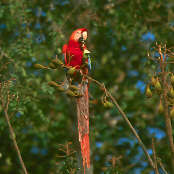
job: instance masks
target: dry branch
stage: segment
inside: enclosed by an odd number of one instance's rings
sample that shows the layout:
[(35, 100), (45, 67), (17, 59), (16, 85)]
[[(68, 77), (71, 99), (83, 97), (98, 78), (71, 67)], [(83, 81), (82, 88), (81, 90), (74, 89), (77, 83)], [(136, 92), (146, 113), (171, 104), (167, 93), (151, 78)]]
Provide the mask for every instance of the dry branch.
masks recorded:
[(154, 163), (147, 150), (145, 146), (140, 137), (133, 126), (124, 112), (121, 108), (116, 100), (111, 94), (105, 87), (104, 84), (103, 84), (96, 80), (86, 75), (83, 76), (89, 79), (88, 80), (93, 82), (97, 84), (103, 91), (104, 89), (104, 91), (109, 98), (110, 96), (110, 98), (114, 104), (116, 108), (117, 108), (121, 115), (128, 125), (132, 132), (135, 136), (138, 141), (139, 144), (142, 148), (149, 162), (149, 163), (154, 170), (155, 168), (155, 167)]
[[(3, 94), (2, 93), (2, 84), (0, 84), (0, 100), (2, 105), (3, 111), (4, 109), (5, 118), (7, 122), (11, 138), (14, 145), (15, 149), (17, 153), (17, 155), (19, 159), (19, 161), (23, 170), (24, 174), (28, 174), (27, 170), (25, 166), (24, 162), (22, 158), (21, 153), (19, 148), (15, 137), (15, 133), (12, 126), (10, 122), (10, 119), (8, 113), (8, 109), (10, 101), (10, 97), (11, 97), (9, 93), (9, 89), (7, 89), (6, 97), (8, 98), (5, 99)], [(6, 88), (8, 88), (9, 83), (7, 81), (7, 84)]]
[(157, 158), (156, 154), (155, 145), (154, 138), (152, 138), (152, 146), (153, 156), (155, 168), (155, 174), (159, 174), (157, 162)]

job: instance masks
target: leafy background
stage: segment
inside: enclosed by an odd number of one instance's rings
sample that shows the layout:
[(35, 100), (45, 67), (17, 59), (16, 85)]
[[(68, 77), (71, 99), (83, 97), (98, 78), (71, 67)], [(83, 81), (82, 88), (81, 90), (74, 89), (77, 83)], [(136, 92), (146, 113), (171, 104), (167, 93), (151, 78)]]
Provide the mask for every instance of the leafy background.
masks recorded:
[[(174, 2), (169, 0), (164, 1), (160, 0), (135, 0), (131, 1), (125, 0), (92, 0), (94, 1), (86, 0), (35, 0), (31, 1), (23, 0), (0, 0), (0, 81), (14, 79), (12, 85), (13, 92), (19, 96), (19, 102), (14, 101), (10, 102), (9, 113), (11, 116), (11, 122), (15, 130), (16, 138), (29, 173), (45, 174), (68, 173), (70, 168), (77, 168), (79, 156), (79, 147), (77, 139), (77, 126), (73, 101), (68, 98), (65, 94), (58, 93), (46, 84), (52, 80), (63, 81), (65, 76), (63, 71), (56, 72), (48, 70), (37, 70), (32, 66), (36, 63), (47, 65), (50, 59), (54, 59), (56, 55), (62, 59), (61, 50), (62, 46), (67, 42), (71, 32), (77, 28), (85, 27), (89, 30), (89, 35), (87, 45), (92, 54), (93, 69), (91, 75), (96, 79), (104, 83), (110, 90), (128, 116), (146, 145), (150, 154), (152, 154), (151, 143), (152, 136), (156, 138), (156, 146), (157, 154), (162, 160), (167, 170), (171, 171), (169, 159), (170, 153), (165, 132), (164, 120), (163, 116), (157, 113), (157, 105), (159, 101), (156, 98), (152, 99), (147, 99), (144, 94), (145, 86), (152, 75), (153, 66), (146, 66), (147, 60), (147, 53), (156, 41), (166, 43), (168, 47), (173, 46), (174, 30)], [(94, 174), (111, 173), (112, 164), (111, 159), (114, 157), (120, 157), (116, 165), (119, 173), (136, 174), (151, 174), (153, 172), (136, 140), (128, 127), (116, 109), (105, 110), (100, 103), (90, 106), (90, 126), (92, 169)], [(9, 135), (2, 108), (0, 106), (0, 173), (5, 174), (17, 174), (22, 173), (18, 159)], [(76, 151), (75, 155), (70, 158), (59, 150), (61, 144), (65, 144), (68, 142), (72, 142), (71, 148)], [(102, 94), (96, 86), (91, 83), (90, 92), (92, 97), (99, 100)], [(60, 155), (65, 155), (64, 158), (57, 157)]]

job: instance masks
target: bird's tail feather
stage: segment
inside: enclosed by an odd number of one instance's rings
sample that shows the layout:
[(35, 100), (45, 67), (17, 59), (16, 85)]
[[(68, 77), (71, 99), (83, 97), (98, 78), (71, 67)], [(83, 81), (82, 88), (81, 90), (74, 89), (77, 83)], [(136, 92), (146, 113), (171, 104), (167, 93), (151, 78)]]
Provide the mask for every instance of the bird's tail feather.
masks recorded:
[(85, 166), (87, 166), (87, 168), (90, 168), (90, 152), (89, 135), (89, 109), (88, 92), (88, 85), (87, 83), (83, 83), (79, 85), (81, 90), (80, 92), (81, 92), (83, 96), (77, 99), (77, 110), (78, 122), (79, 140), (81, 148), (81, 153), (83, 161), (84, 172), (85, 174)]

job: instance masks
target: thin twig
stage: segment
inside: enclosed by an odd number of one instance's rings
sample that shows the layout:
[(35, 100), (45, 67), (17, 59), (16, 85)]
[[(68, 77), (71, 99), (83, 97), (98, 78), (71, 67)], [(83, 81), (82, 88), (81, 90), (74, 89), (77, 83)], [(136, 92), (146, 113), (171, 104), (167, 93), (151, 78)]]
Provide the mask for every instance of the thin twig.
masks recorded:
[(25, 174), (29, 174), (28, 173), (27, 171), (24, 163), (19, 149), (15, 138), (15, 134), (12, 126), (11, 125), (8, 114), (7, 110), (5, 109), (4, 111), (6, 120), (8, 124), (9, 128), (10, 134), (11, 135), (14, 146), (17, 152), (20, 163)]
[(133, 126), (129, 120), (124, 112), (119, 105), (115, 99), (110, 93), (111, 92), (107, 91), (108, 94), (111, 99), (117, 108), (124, 119), (130, 128), (133, 134), (134, 134), (138, 141), (140, 146), (141, 146), (149, 162), (152, 167), (153, 168), (154, 168), (154, 164), (153, 161), (150, 156), (144, 144), (138, 134)]
[(165, 169), (163, 163), (162, 165), (161, 159), (158, 158), (157, 161), (159, 164), (161, 168), (164, 172), (165, 174), (169, 174), (168, 173)]
[(1, 93), (1, 90), (0, 93), (0, 97), (2, 106), (4, 110), (5, 117), (9, 128), (9, 130), (11, 137), (12, 140), (16, 151), (20, 162), (22, 168), (25, 174), (29, 174), (28, 173), (27, 171), (21, 155), (20, 150), (17, 144), (15, 136), (15, 133), (11, 124), (10, 121), (8, 113), (8, 108), (10, 101), (10, 96), (9, 91), (8, 89), (6, 96), (7, 94), (7, 101), (5, 104), (4, 98)]
[(106, 92), (107, 96), (109, 96), (120, 113), (123, 118), (126, 122), (130, 128), (132, 132), (135, 136), (137, 139), (139, 144), (142, 148), (148, 160), (150, 165), (151, 165), (154, 170), (155, 166), (152, 159), (149, 154), (146, 148), (138, 134), (133, 126), (124, 112), (121, 108), (116, 100), (111, 94), (105, 87), (104, 84), (103, 84), (96, 80), (86, 75), (83, 76), (87, 78), (88, 78), (89, 81), (93, 81), (94, 82), (102, 89)]
[(155, 167), (154, 172), (155, 170), (155, 174), (159, 174), (157, 162), (157, 158), (156, 154), (155, 145), (154, 138), (152, 138), (152, 144), (153, 158)]

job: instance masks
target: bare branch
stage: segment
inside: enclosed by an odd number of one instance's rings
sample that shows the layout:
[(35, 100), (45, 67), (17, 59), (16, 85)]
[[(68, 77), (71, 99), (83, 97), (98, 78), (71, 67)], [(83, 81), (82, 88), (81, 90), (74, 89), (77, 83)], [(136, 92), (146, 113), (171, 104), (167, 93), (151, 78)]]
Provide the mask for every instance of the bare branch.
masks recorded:
[(15, 133), (11, 124), (10, 121), (8, 113), (8, 108), (10, 101), (10, 93), (9, 88), (9, 84), (7, 81), (7, 85), (6, 87), (7, 91), (6, 93), (7, 97), (6, 101), (7, 100), (6, 102), (2, 93), (2, 87), (1, 85), (0, 93), (0, 97), (2, 106), (4, 110), (5, 117), (9, 128), (10, 135), (14, 145), (16, 151), (20, 162), (22, 168), (25, 174), (29, 174), (28, 173), (27, 171), (21, 155), (20, 150), (17, 144), (15, 136)]
[[(166, 130), (167, 136), (169, 141), (169, 145), (171, 153), (171, 163), (173, 173), (174, 171), (174, 147), (172, 131), (171, 119), (169, 115), (169, 109), (168, 105), (169, 106), (167, 98), (167, 92), (168, 94), (167, 87), (168, 83), (167, 82), (167, 75), (166, 64), (164, 64), (165, 60), (162, 59), (162, 54), (161, 47), (162, 46), (158, 45), (158, 51), (161, 57), (160, 68), (161, 68), (162, 78), (162, 85), (164, 90), (163, 90), (162, 94), (164, 102), (164, 114)], [(166, 53), (166, 50), (165, 51)]]
[(107, 96), (111, 98), (112, 101), (120, 113), (123, 118), (126, 122), (130, 128), (132, 132), (135, 136), (138, 141), (139, 144), (142, 148), (149, 162), (149, 163), (154, 170), (155, 166), (154, 163), (147, 150), (145, 146), (140, 137), (133, 126), (124, 112), (121, 108), (116, 100), (111, 94), (105, 87), (104, 84), (103, 84), (96, 80), (86, 75), (83, 76), (89, 79), (88, 80), (93, 82), (97, 84), (107, 95)]
[(154, 138), (152, 138), (152, 146), (153, 156), (155, 168), (154, 171), (155, 169), (155, 174), (159, 174), (157, 163), (157, 159), (156, 155), (155, 146)]
[(168, 173), (165, 169), (163, 163), (162, 165), (161, 159), (158, 158), (157, 161), (160, 165), (161, 169), (163, 170), (165, 174), (169, 174)]
[(11, 137), (16, 151), (17, 152), (20, 163), (25, 174), (29, 174), (28, 173), (27, 171), (21, 155), (19, 148), (17, 144), (14, 131), (9, 119), (9, 118), (6, 108), (4, 111), (6, 120), (8, 124)]

